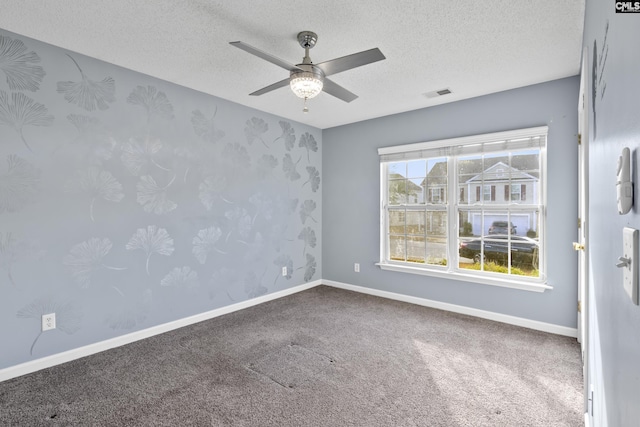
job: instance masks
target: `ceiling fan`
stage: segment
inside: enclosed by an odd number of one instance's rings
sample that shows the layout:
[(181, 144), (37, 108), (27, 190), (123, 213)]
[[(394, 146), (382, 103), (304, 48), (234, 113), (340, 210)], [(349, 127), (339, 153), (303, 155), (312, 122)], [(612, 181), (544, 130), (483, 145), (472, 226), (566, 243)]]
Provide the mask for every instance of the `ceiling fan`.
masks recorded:
[[(309, 31), (302, 31), (297, 36), (297, 40), (306, 53), (301, 64), (294, 65), (256, 48), (240, 41), (229, 42), (234, 46), (283, 68), (290, 72), (289, 77), (251, 93), (250, 96), (258, 96), (288, 85), (297, 96), (305, 100), (313, 98), (323, 91), (346, 102), (354, 101), (358, 96), (327, 78), (328, 76), (385, 59), (385, 57), (379, 49), (375, 48), (316, 64), (312, 62), (309, 56), (309, 50), (315, 46), (318, 38), (316, 33)], [(309, 111), (305, 105), (303, 112)]]

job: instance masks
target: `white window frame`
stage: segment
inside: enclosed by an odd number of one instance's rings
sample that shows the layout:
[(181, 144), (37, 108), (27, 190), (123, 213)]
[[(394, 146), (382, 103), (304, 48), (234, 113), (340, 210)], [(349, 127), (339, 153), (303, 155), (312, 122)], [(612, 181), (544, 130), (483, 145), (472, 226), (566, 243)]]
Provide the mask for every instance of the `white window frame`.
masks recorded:
[[(547, 125), (539, 127), (418, 143), (379, 148), (381, 185), (380, 260), (377, 264), (381, 269), (437, 277), (538, 292), (554, 288), (547, 282), (547, 273), (545, 242), (546, 238), (546, 208), (547, 204), (546, 191), (546, 142), (548, 131)], [(541, 157), (539, 189), (540, 195), (540, 203), (538, 235), (540, 246), (539, 277), (520, 276), (486, 272), (478, 272), (459, 268), (458, 264), (459, 206), (468, 207), (473, 205), (470, 199), (466, 205), (459, 202), (459, 189), (456, 164), (459, 154), (449, 154), (452, 149), (462, 150), (466, 154), (474, 154), (474, 149), (478, 149), (477, 154), (481, 154), (480, 147), (495, 148), (494, 152), (511, 151), (526, 147), (529, 140), (539, 137), (542, 142), (539, 148)], [(387, 172), (387, 163), (434, 157), (446, 157), (448, 161), (448, 191), (447, 203), (438, 205), (425, 205), (420, 208), (431, 210), (437, 206), (447, 210), (448, 218), (447, 253), (447, 266), (402, 262), (390, 260), (388, 249), (388, 218), (389, 206), (385, 205), (388, 199)], [(508, 206), (511, 213), (531, 207), (512, 203)], [(491, 206), (483, 205), (482, 210), (491, 211)], [(411, 209), (409, 205), (401, 206)]]

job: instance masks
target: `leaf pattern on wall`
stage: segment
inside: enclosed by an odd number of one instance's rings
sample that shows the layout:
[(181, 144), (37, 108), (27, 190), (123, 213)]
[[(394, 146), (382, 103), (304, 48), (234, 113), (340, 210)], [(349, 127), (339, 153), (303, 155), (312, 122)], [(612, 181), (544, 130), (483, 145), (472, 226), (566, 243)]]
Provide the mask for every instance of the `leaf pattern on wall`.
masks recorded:
[(307, 247), (315, 248), (317, 241), (316, 235), (314, 230), (310, 227), (306, 227), (299, 233), (298, 238), (299, 240), (303, 240), (304, 246), (303, 254), (306, 253)]
[(285, 148), (287, 151), (291, 151), (295, 144), (295, 131), (292, 127), (290, 123), (286, 121), (279, 121), (279, 124), (282, 130), (282, 134), (273, 141), (275, 142), (281, 139), (284, 141)]
[(261, 279), (258, 278), (254, 272), (251, 272), (246, 275), (244, 282), (245, 288), (245, 292), (248, 298), (255, 298), (264, 295), (268, 292), (267, 288), (261, 284)]
[(235, 288), (238, 281), (238, 273), (235, 271), (226, 267), (223, 267), (213, 273), (209, 282), (210, 291), (209, 293), (210, 299), (213, 299), (220, 289), (227, 289), (226, 294), (230, 301), (234, 302), (236, 301), (230, 294), (228, 290), (229, 289)]
[(77, 128), (78, 136), (74, 142), (81, 144), (86, 153), (85, 155), (86, 159), (89, 163), (100, 165), (105, 161), (112, 158), (116, 143), (114, 139), (107, 136), (104, 132), (103, 126), (101, 122), (98, 118), (77, 114), (69, 114), (66, 119)]
[(267, 221), (269, 221), (273, 218), (274, 212), (274, 204), (272, 200), (263, 192), (253, 194), (249, 199), (249, 202), (255, 207), (256, 211), (252, 219), (252, 224), (255, 224), (257, 218), (261, 216)]
[(33, 51), (27, 53), (27, 48), (21, 40), (0, 35), (0, 69), (4, 72), (9, 89), (13, 91), (27, 90), (30, 91), (37, 91), (46, 73), (40, 65), (34, 65), (40, 62), (40, 57)]
[(214, 226), (199, 230), (197, 236), (192, 239), (193, 248), (192, 252), (201, 265), (206, 263), (208, 254), (213, 250), (214, 250), (222, 254), (226, 254), (215, 247), (222, 234), (222, 230), (218, 227)]
[(16, 286), (12, 273), (13, 264), (17, 262), (25, 249), (23, 244), (18, 240), (12, 232), (0, 232), (0, 266), (6, 270), (8, 279), (11, 284), (12, 285)]
[(96, 109), (105, 110), (110, 106), (107, 104), (115, 102), (115, 80), (111, 77), (106, 77), (100, 82), (90, 80), (83, 71), (76, 60), (71, 56), (66, 54), (73, 62), (78, 69), (81, 75), (81, 81), (77, 82), (67, 81), (57, 83), (57, 92), (64, 95), (65, 100), (70, 103), (78, 106), (88, 111), (95, 111)]
[(206, 142), (215, 143), (222, 139), (225, 135), (225, 132), (219, 129), (216, 125), (214, 120), (217, 113), (217, 106), (213, 115), (210, 119), (206, 118), (200, 110), (193, 110), (192, 115), (191, 122), (195, 133)]
[(164, 92), (160, 91), (154, 86), (149, 85), (145, 87), (138, 85), (127, 98), (127, 102), (133, 105), (137, 105), (142, 107), (146, 110), (148, 117), (149, 122), (153, 116), (162, 119), (173, 119), (173, 107), (171, 103)]
[(317, 221), (312, 215), (313, 211), (316, 209), (316, 205), (315, 201), (311, 200), (305, 200), (300, 209), (300, 217), (303, 224), (305, 224), (307, 219), (311, 219), (313, 222), (317, 223)]
[(278, 165), (278, 160), (272, 155), (265, 154), (258, 160), (257, 165), (257, 170), (260, 177), (263, 178), (271, 174), (275, 169)]
[(316, 271), (316, 268), (317, 264), (315, 258), (315, 257), (310, 254), (306, 254), (306, 259), (304, 281), (306, 282), (310, 281), (313, 277)]
[(92, 274), (97, 270), (103, 269), (118, 270), (124, 270), (127, 268), (109, 266), (102, 261), (108, 254), (112, 248), (112, 242), (107, 238), (92, 238), (88, 240), (75, 245), (71, 249), (69, 254), (63, 259), (63, 264), (68, 266), (75, 281), (82, 288), (86, 288), (91, 285)]
[(90, 200), (89, 210), (91, 221), (95, 221), (94, 216), (94, 205), (97, 199), (114, 202), (120, 202), (124, 197), (123, 188), (119, 181), (108, 171), (101, 170), (96, 167), (91, 168), (77, 172), (73, 180), (66, 185), (66, 190), (72, 192), (80, 192), (86, 195)]
[[(41, 324), (43, 315), (48, 314), (55, 313), (56, 317), (56, 329), (68, 334), (74, 334), (81, 328), (82, 318), (82, 312), (78, 306), (72, 302), (62, 302), (56, 301), (52, 296), (44, 296), (36, 299), (31, 303), (17, 311), (16, 317), (24, 319), (33, 319), (35, 324), (37, 324), (39, 330)], [(43, 332), (41, 330), (32, 343), (30, 350), (32, 356), (35, 345)]]
[[(281, 254), (274, 260), (274, 264), (278, 267), (278, 272), (274, 281), (274, 285), (280, 277), (285, 277), (288, 281), (291, 279), (294, 271), (294, 267), (293, 262), (290, 256), (285, 254)], [(281, 273), (283, 267), (287, 267), (287, 276), (282, 276)]]
[(16, 155), (7, 155), (7, 167), (0, 166), (0, 213), (7, 212), (16, 212), (32, 201), (37, 194), (40, 181), (40, 171), (25, 160)]
[(253, 238), (253, 242), (244, 242), (247, 248), (244, 254), (243, 259), (246, 265), (252, 265), (257, 263), (263, 260), (267, 246), (261, 232), (256, 232)]
[(310, 164), (310, 151), (317, 152), (318, 150), (318, 145), (313, 135), (307, 132), (301, 135), (298, 146), (307, 149), (307, 155), (308, 161)]
[(171, 172), (171, 170), (162, 166), (156, 162), (155, 157), (160, 153), (163, 148), (163, 144), (160, 140), (148, 138), (141, 142), (132, 138), (127, 143), (123, 144), (121, 159), (122, 163), (133, 176), (139, 176), (147, 174), (149, 167), (152, 165), (164, 171)]
[(134, 234), (126, 245), (126, 250), (134, 250), (138, 249), (143, 250), (146, 256), (146, 271), (148, 275), (150, 275), (149, 266), (150, 256), (155, 253), (160, 255), (169, 256), (174, 252), (174, 241), (164, 228), (159, 228), (155, 225), (149, 225), (146, 229), (142, 228), (137, 229), (135, 234)]
[(216, 173), (216, 175), (206, 177), (203, 182), (199, 186), (199, 198), (201, 202), (207, 210), (211, 210), (219, 198), (229, 204), (233, 203), (222, 196), (223, 193), (227, 187), (227, 182), (225, 176), (220, 173)]
[(252, 228), (252, 218), (246, 209), (238, 207), (225, 212), (225, 217), (229, 220), (230, 230), (224, 240), (228, 242), (231, 235), (235, 232), (239, 235), (240, 238), (245, 239), (245, 243), (249, 236)]
[(239, 168), (248, 169), (250, 165), (251, 158), (246, 148), (241, 145), (237, 143), (228, 143), (225, 147), (222, 153), (222, 156), (230, 165), (234, 171)]
[(256, 140), (260, 141), (265, 147), (269, 148), (261, 136), (268, 131), (268, 124), (264, 120), (259, 118), (254, 117), (246, 121), (246, 126), (244, 130), (245, 135), (248, 143), (250, 145)]
[(303, 184), (303, 186), (310, 182), (312, 190), (314, 192), (316, 192), (319, 188), (320, 182), (320, 178), (319, 173), (315, 167), (311, 167), (307, 166), (306, 169), (309, 175), (309, 179)]
[(289, 215), (293, 214), (296, 210), (299, 202), (299, 198), (294, 198), (282, 197), (278, 199), (278, 205), (281, 209), (283, 213)]
[(177, 208), (177, 204), (168, 198), (167, 190), (171, 186), (175, 179), (175, 175), (172, 179), (166, 186), (160, 187), (152, 176), (146, 175), (141, 177), (139, 182), (136, 184), (137, 194), (137, 202), (142, 205), (145, 212), (153, 213), (158, 215), (162, 215), (172, 211)]
[(19, 134), (24, 145), (32, 152), (31, 148), (24, 138), (23, 129), (26, 126), (49, 126), (53, 123), (54, 117), (48, 114), (48, 110), (44, 105), (39, 103), (19, 92), (12, 92), (9, 100), (9, 95), (5, 92), (0, 90), (0, 125), (4, 125), (12, 128)]
[(288, 152), (283, 159), (283, 171), (288, 179), (292, 181), (295, 181), (301, 178), (300, 174), (296, 171), (297, 164), (299, 163), (300, 159), (294, 164), (291, 156)]
[(182, 288), (191, 289), (196, 288), (200, 286), (199, 280), (197, 272), (193, 270), (188, 266), (185, 266), (181, 268), (177, 267), (175, 268), (161, 280), (161, 286), (168, 287), (178, 287)]
[(130, 330), (143, 323), (146, 319), (152, 303), (152, 293), (151, 289), (145, 289), (141, 296), (140, 300), (128, 298), (123, 300), (121, 304), (116, 307), (112, 307), (117, 311), (106, 316), (106, 324), (112, 329)]

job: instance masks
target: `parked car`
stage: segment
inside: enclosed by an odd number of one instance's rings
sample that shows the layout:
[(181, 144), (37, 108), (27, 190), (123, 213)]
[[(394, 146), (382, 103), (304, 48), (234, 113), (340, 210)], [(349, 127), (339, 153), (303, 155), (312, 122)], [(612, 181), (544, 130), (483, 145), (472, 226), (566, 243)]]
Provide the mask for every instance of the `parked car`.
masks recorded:
[(509, 247), (511, 252), (511, 264), (515, 266), (523, 266), (537, 268), (538, 264), (539, 245), (537, 241), (527, 237), (510, 235), (490, 235), (482, 238), (465, 241), (460, 242), (459, 252), (460, 256), (472, 259), (476, 262), (480, 262), (484, 256), (485, 261), (493, 261), (503, 265), (507, 265)]
[(509, 234), (509, 228), (511, 234), (514, 235), (516, 234), (516, 226), (514, 226), (512, 222), (504, 221), (494, 221), (491, 225), (488, 230), (488, 234), (492, 235), (495, 234)]

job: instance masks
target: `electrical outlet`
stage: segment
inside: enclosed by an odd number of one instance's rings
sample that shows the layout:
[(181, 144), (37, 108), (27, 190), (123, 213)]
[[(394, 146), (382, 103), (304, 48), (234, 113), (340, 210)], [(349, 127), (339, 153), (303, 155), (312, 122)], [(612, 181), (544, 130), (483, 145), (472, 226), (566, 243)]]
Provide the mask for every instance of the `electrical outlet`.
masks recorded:
[(56, 322), (55, 313), (52, 313), (48, 314), (42, 315), (42, 331), (46, 331), (48, 330), (55, 329), (56, 327)]
[(354, 263), (354, 271), (359, 273), (360, 271), (360, 264), (358, 263)]
[(287, 267), (285, 266), (283, 267), (282, 268), (282, 276), (285, 276), (286, 278), (287, 274)]

